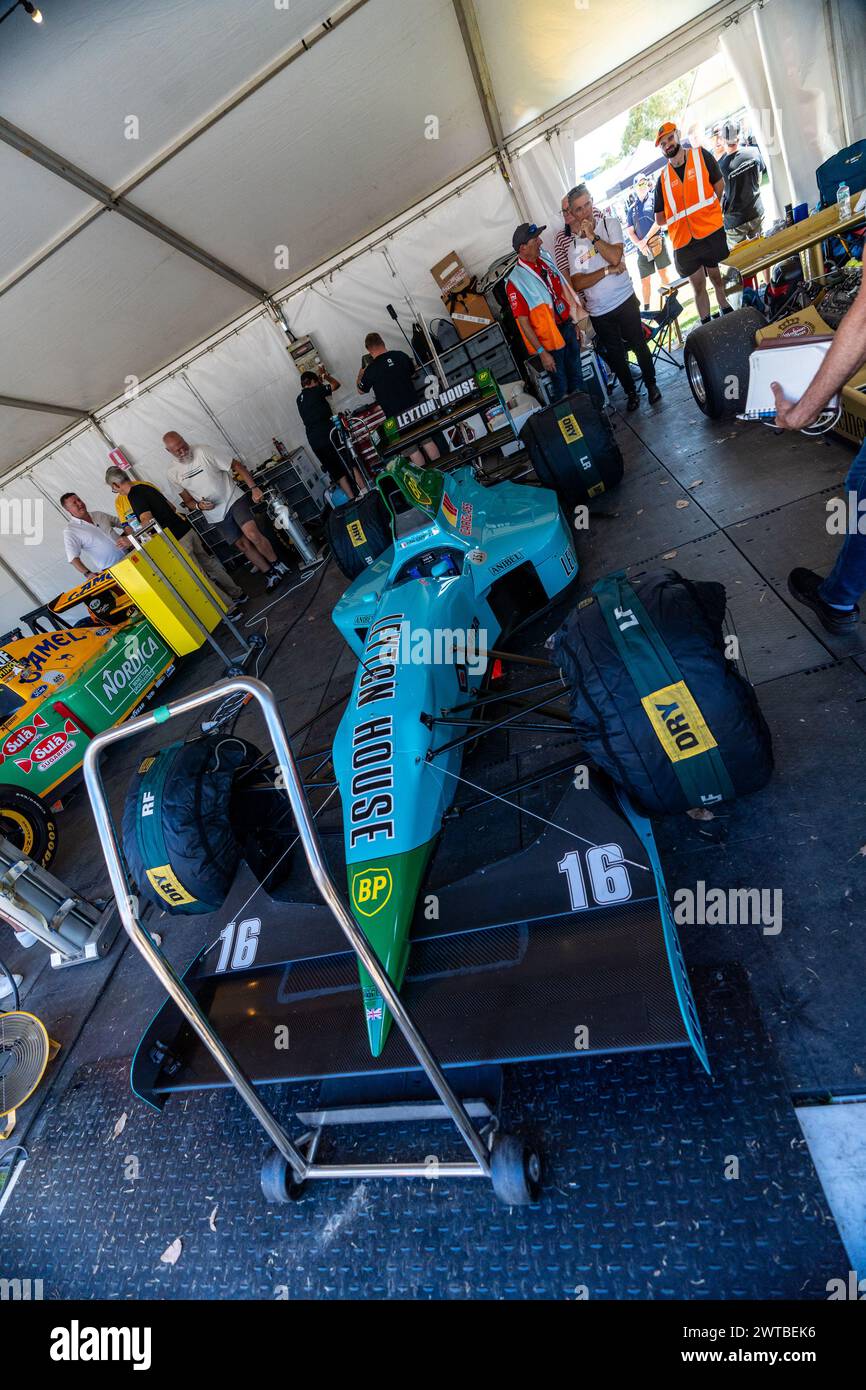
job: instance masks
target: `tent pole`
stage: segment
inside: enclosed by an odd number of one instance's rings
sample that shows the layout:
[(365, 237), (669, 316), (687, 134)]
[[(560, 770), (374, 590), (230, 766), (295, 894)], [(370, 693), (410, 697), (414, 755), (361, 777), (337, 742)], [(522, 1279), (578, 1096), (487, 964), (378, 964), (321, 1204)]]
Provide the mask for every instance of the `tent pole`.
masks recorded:
[(234, 458), (241, 459), (241, 453), (203, 397), (188, 379), (185, 372), (181, 371), (178, 375), (191, 393), (196, 399), (231, 449)]
[(420, 325), (432, 357), (443, 390), (447, 389), (448, 381), (435, 344), (423, 314), (419, 311), (409, 290), (398, 271), (389, 253), (387, 246), (383, 246), (382, 251), (393, 277), (397, 280), (402, 289), (404, 297), (415, 319)]
[(39, 597), (23, 580), (20, 575), (14, 572), (4, 559), (0, 555), (0, 568), (14, 583), (17, 587), (23, 591), (34, 606), (38, 605), (41, 601)]
[(454, 7), (463, 42), (488, 134), (502, 175), (522, 220), (529, 220), (528, 206), (509, 154), (475, 7), (474, 0), (453, 0)]

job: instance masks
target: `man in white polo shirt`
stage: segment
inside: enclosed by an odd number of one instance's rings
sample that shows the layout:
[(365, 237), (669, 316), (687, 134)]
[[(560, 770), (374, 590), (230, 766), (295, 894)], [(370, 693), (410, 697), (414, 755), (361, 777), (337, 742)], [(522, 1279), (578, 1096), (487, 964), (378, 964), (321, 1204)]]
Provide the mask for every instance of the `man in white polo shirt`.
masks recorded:
[(595, 216), (590, 193), (584, 184), (571, 191), (569, 202), (574, 240), (570, 255), (571, 281), (574, 289), (582, 296), (596, 333), (597, 344), (626, 392), (628, 411), (638, 408), (638, 394), (628, 361), (628, 350), (634, 351), (646, 386), (649, 403), (654, 404), (662, 398), (656, 382), (654, 364), (648, 347), (639, 305), (625, 264), (622, 226), (615, 217)]
[(77, 494), (70, 492), (60, 497), (60, 503), (70, 519), (63, 532), (64, 546), (67, 560), (85, 577), (101, 572), (122, 559), (130, 544), (114, 530), (118, 526), (117, 518), (101, 511), (90, 512), (84, 502)]
[[(180, 433), (172, 431), (163, 435), (163, 443), (176, 462), (168, 469), (168, 478), (178, 491), (182, 503), (187, 510), (196, 508), (205, 513), (209, 524), (218, 528), (222, 537), (241, 551), (257, 570), (267, 575), (266, 589), (272, 590), (289, 571), (278, 558), (270, 542), (255, 523), (250, 503), (261, 501), (262, 493), (243, 464), (226, 453), (206, 446), (190, 446)], [(246, 495), (235, 482), (232, 472), (235, 465), (250, 489)]]

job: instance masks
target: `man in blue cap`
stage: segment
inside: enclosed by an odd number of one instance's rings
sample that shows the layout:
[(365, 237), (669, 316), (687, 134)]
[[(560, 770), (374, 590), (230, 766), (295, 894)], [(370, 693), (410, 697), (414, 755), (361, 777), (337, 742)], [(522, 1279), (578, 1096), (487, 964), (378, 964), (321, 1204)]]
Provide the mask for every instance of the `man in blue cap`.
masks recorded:
[(506, 289), (511, 309), (529, 353), (540, 357), (541, 363), (552, 379), (552, 401), (557, 401), (567, 394), (584, 389), (580, 356), (580, 344), (575, 323), (577, 303), (573, 290), (562, 278), (551, 256), (542, 249), (541, 238), (546, 226), (523, 223), (515, 230), (512, 241), (518, 260), (507, 281)]

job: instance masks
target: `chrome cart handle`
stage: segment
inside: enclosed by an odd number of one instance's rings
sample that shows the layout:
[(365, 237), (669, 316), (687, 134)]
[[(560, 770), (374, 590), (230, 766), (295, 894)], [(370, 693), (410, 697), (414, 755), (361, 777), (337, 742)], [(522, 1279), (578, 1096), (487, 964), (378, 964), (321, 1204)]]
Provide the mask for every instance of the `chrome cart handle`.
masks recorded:
[(469, 1148), (483, 1175), (490, 1176), (490, 1159), (486, 1145), (414, 1023), (390, 979), (346, 905), (328, 869), (317, 830), (276, 700), (268, 685), (251, 677), (239, 676), (223, 680), (207, 690), (196, 692), (96, 735), (86, 749), (83, 766), (84, 778), (123, 927), (169, 995), (301, 1179), (308, 1164), (270, 1113), (179, 976), (138, 919), (138, 906), (127, 882), (119, 842), (107, 802), (98, 762), (103, 750), (151, 728), (235, 694), (247, 694), (259, 703), (277, 757), (303, 850), (318, 891), (390, 1009), (394, 1019)]

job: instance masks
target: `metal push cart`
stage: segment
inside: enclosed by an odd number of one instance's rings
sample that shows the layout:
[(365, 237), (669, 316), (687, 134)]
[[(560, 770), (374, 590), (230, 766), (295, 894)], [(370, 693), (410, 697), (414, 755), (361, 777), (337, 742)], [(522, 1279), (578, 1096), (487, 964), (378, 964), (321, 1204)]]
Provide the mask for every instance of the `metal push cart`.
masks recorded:
[(249, 696), (259, 704), (283, 780), (303, 851), (316, 887), (360, 963), (365, 967), (387, 1004), (400, 1031), (470, 1152), (467, 1161), (437, 1163), (437, 1178), (482, 1178), (490, 1180), (497, 1196), (508, 1205), (529, 1204), (539, 1196), (541, 1181), (539, 1153), (519, 1138), (499, 1132), (495, 1122), (478, 1127), (449, 1082), (342, 897), (329, 871), (298, 767), (274, 695), (264, 683), (240, 675), (156, 709), (93, 738), (84, 758), (84, 777), (123, 927), (177, 1008), (275, 1145), (263, 1164), (261, 1178), (264, 1195), (271, 1201), (289, 1201), (300, 1195), (303, 1184), (312, 1179), (431, 1178), (429, 1162), (325, 1164), (315, 1161), (320, 1127), (293, 1140), (262, 1099), (185, 984), (140, 921), (137, 901), (126, 878), (119, 842), (106, 799), (99, 766), (100, 755), (107, 747), (229, 696)]

